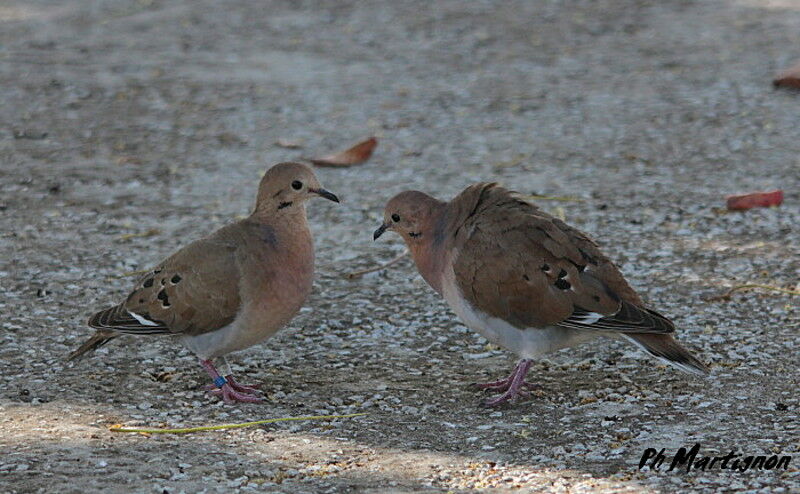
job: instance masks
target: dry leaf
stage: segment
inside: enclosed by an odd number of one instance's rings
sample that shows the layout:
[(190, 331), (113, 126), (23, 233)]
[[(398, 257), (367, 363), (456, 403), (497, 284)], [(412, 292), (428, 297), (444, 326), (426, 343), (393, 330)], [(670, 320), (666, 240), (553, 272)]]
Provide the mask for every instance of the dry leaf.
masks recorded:
[(359, 143), (345, 151), (310, 160), (314, 164), (319, 166), (338, 167), (345, 167), (363, 163), (369, 159), (377, 145), (378, 140), (374, 137)]
[(303, 144), (303, 140), (282, 139), (278, 139), (275, 144), (279, 147), (289, 149), (298, 149), (302, 148)]
[(119, 165), (134, 164), (138, 165), (142, 164), (142, 160), (137, 157), (131, 156), (123, 156), (116, 158), (116, 163)]
[(556, 206), (553, 210), (551, 214), (562, 221), (566, 221), (566, 213), (564, 208), (560, 206)]
[(788, 87), (800, 89), (800, 63), (797, 64), (777, 75), (772, 84), (776, 87)]
[(156, 228), (152, 228), (143, 232), (135, 233), (124, 234), (116, 238), (117, 241), (123, 241), (135, 238), (145, 238), (156, 235), (160, 234), (161, 230)]
[(783, 190), (775, 190), (767, 192), (756, 192), (748, 194), (738, 195), (731, 195), (726, 197), (727, 210), (745, 210), (757, 207), (768, 207), (779, 206), (783, 201)]
[(493, 167), (498, 169), (505, 168), (509, 168), (514, 167), (524, 162), (528, 157), (524, 154), (519, 154), (511, 160), (497, 162), (492, 164)]
[(219, 143), (225, 146), (244, 145), (248, 144), (246, 140), (235, 134), (230, 132), (224, 132), (217, 135), (216, 138)]

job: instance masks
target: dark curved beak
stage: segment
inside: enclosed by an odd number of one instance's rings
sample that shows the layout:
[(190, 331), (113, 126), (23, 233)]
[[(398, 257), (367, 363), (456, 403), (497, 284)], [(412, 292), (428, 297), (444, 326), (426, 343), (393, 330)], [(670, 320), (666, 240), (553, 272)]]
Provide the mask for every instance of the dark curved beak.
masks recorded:
[(309, 188), (309, 192), (315, 193), (324, 198), (334, 202), (339, 203), (340, 202), (337, 196), (331, 192), (326, 190), (322, 188), (315, 189)]
[(381, 224), (381, 226), (375, 230), (374, 234), (373, 235), (373, 240), (376, 240), (388, 229), (389, 225), (385, 224)]

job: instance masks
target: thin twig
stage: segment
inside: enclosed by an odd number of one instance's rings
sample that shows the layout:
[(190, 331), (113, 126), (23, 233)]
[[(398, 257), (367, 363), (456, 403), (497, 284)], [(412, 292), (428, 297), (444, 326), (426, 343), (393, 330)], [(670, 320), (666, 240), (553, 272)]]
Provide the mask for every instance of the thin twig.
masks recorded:
[(143, 232), (136, 233), (132, 233), (124, 234), (116, 238), (117, 241), (123, 241), (135, 238), (144, 238), (160, 234), (161, 230), (156, 228), (152, 228)]
[(729, 289), (724, 293), (720, 295), (709, 298), (709, 300), (729, 300), (735, 291), (757, 288), (784, 293), (790, 295), (800, 295), (800, 291), (783, 288), (770, 285), (750, 283), (752, 284), (743, 284), (735, 286)]
[(398, 262), (404, 258), (410, 253), (406, 248), (401, 254), (387, 262), (371, 268), (366, 269), (348, 273), (344, 276), (348, 279), (353, 279), (369, 273), (379, 271), (392, 265)]
[(276, 418), (243, 423), (227, 424), (212, 426), (203, 426), (188, 428), (164, 429), (134, 428), (127, 428), (123, 427), (119, 424), (113, 425), (108, 429), (112, 432), (136, 433), (155, 434), (180, 434), (218, 430), (245, 428), (256, 425), (287, 421), (315, 420), (349, 418), (367, 415), (365, 413), (355, 413), (357, 414), (337, 415), (325, 415)]
[(523, 195), (519, 196), (523, 199), (538, 200), (544, 200), (566, 202), (584, 202), (586, 200), (578, 197), (570, 196), (554, 196), (533, 194), (531, 195)]
[(150, 269), (147, 269), (143, 270), (139, 270), (124, 272), (120, 274), (109, 277), (111, 278), (119, 278), (135, 276), (141, 275), (146, 273), (150, 271)]

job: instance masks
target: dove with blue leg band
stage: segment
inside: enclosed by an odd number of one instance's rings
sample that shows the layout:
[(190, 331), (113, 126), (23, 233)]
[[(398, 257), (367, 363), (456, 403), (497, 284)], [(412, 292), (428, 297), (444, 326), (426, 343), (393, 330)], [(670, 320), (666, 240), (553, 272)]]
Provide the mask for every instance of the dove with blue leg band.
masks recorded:
[(338, 197), (322, 187), (312, 169), (302, 163), (279, 163), (269, 169), (260, 181), (254, 209), (248, 217), (223, 227), (210, 235), (187, 245), (145, 272), (123, 302), (93, 315), (88, 324), (99, 331), (92, 338), (71, 354), (69, 358), (77, 358), (123, 334), (150, 335), (178, 335), (177, 339), (196, 355), (212, 381), (207, 390), (227, 402), (261, 402), (256, 388), (238, 383), (228, 367), (228, 374), (222, 377), (212, 362), (230, 353), (246, 349), (269, 338), (290, 321), (303, 305), (313, 286), (314, 262), (313, 240), (306, 216), (305, 201), (319, 197), (338, 203)]

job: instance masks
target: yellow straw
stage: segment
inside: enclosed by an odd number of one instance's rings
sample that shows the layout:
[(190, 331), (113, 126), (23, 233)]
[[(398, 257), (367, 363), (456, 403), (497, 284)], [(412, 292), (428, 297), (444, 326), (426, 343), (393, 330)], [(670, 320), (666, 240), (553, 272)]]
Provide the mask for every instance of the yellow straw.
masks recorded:
[(218, 425), (214, 426), (204, 426), (188, 428), (164, 429), (152, 429), (126, 428), (119, 424), (112, 425), (109, 429), (112, 432), (136, 433), (159, 434), (181, 434), (207, 431), (242, 428), (257, 425), (286, 421), (316, 420), (327, 419), (349, 418), (367, 415), (365, 413), (355, 413), (357, 414), (337, 415), (325, 415), (277, 418), (242, 423)]
[(727, 290), (720, 298), (728, 298), (734, 292), (740, 290), (757, 288), (762, 289), (774, 291), (791, 295), (800, 295), (800, 291), (796, 290), (787, 289), (770, 285), (762, 284), (751, 283), (749, 284), (744, 284), (735, 286)]

